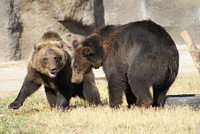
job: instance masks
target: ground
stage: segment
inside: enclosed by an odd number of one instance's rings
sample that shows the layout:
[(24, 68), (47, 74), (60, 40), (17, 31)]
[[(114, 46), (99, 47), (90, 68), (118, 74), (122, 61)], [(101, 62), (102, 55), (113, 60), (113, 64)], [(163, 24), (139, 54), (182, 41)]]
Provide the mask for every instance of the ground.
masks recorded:
[[(28, 60), (24, 60), (26, 61), (14, 61), (4, 62), (0, 62), (0, 96), (4, 95), (8, 95), (11, 93), (18, 93), (20, 89), (27, 71), (26, 68)], [(179, 72), (178, 76), (183, 75), (188, 75), (197, 74), (198, 72), (194, 64), (191, 56), (189, 52), (188, 51), (187, 46), (183, 44), (184, 45), (178, 45), (177, 47), (179, 51), (180, 59), (180, 65)], [(104, 79), (105, 77), (103, 72), (101, 68), (99, 69), (95, 69), (94, 72), (97, 80), (100, 79)]]

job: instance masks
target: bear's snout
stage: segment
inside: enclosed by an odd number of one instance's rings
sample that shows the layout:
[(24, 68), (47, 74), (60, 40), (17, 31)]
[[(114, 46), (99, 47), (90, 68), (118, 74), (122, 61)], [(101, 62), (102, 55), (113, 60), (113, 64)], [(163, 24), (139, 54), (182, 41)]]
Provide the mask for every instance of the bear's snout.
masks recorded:
[(77, 77), (73, 75), (71, 79), (71, 82), (74, 83), (78, 84), (82, 82), (82, 77)]
[(77, 84), (81, 83), (81, 81), (83, 80), (79, 79), (72, 78), (71, 81), (73, 83), (77, 83)]
[(52, 72), (56, 72), (57, 70), (57, 68), (55, 67), (53, 68), (51, 68), (50, 71)]
[(54, 68), (50, 68), (49, 77), (51, 78), (55, 78), (57, 75), (57, 70), (58, 70), (55, 66)]

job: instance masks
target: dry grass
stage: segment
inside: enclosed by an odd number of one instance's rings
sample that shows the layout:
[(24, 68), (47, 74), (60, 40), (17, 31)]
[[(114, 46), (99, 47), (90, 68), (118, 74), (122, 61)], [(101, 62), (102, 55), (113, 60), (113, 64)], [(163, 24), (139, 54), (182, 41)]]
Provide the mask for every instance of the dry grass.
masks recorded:
[[(130, 110), (126, 108), (126, 102), (123, 103), (120, 109), (116, 110), (110, 109), (108, 105), (108, 101), (107, 86), (104, 81), (98, 81), (97, 84), (99, 88), (102, 100), (105, 106), (99, 107), (91, 106), (90, 108), (86, 102), (77, 98), (73, 98), (71, 101), (71, 107), (68, 111), (64, 112), (56, 109), (50, 110), (45, 96), (44, 92), (41, 91), (37, 92), (26, 100), (23, 107), (18, 110), (11, 110), (7, 109), (8, 104), (16, 98), (16, 94), (8, 96), (0, 96), (0, 133), (6, 133), (10, 134), (15, 133), (44, 133), (53, 134), (57, 133), (64, 134), (68, 133), (73, 134), (123, 134), (133, 134), (131, 133), (141, 134), (195, 134), (198, 126), (200, 122), (200, 110), (193, 110), (188, 107), (178, 107), (174, 108), (168, 107), (161, 109), (147, 108), (149, 109), (141, 108), (134, 108)], [(168, 94), (200, 94), (200, 85), (199, 81), (200, 77), (198, 74), (194, 76), (182, 76), (178, 78), (171, 88)]]

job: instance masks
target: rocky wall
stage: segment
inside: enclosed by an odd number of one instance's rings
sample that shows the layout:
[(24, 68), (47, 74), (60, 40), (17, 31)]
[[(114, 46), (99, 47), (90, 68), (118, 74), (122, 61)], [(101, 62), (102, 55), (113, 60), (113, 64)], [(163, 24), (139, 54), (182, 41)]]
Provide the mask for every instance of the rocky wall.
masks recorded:
[(121, 0), (104, 0), (105, 23), (106, 24), (124, 24), (132, 21), (136, 21), (146, 19), (150, 19), (154, 21), (164, 27), (170, 34), (175, 41), (178, 46), (178, 44), (182, 44), (184, 43), (180, 36), (180, 32), (183, 30), (187, 30), (190, 34), (196, 44), (200, 44), (200, 37), (199, 39), (200, 33), (200, 0), (125, 0), (127, 1)]
[(88, 35), (92, 32), (94, 28), (104, 25), (104, 16), (103, 1), (101, 0), (54, 0), (4, 0), (0, 2), (0, 11), (1, 15), (0, 28), (0, 42), (1, 40), (0, 49), (0, 61), (19, 60), (29, 59), (28, 58), (33, 48), (33, 46), (36, 42), (42, 35), (42, 34), (48, 30), (50, 30), (58, 32), (68, 44), (71, 44), (72, 40), (76, 38), (80, 39)]
[(200, 0), (125, 0), (54, 0), (0, 0), (0, 5), (0, 61), (21, 60), (28, 59), (35, 43), (42, 35), (45, 31), (50, 30), (58, 32), (69, 45), (73, 39), (80, 39), (92, 33), (95, 28), (100, 27), (106, 24), (123, 24), (134, 21), (146, 19), (150, 19), (165, 27), (175, 41), (177, 45), (184, 43), (180, 37), (180, 32), (183, 30), (187, 30), (190, 34), (195, 43), (199, 46), (200, 42), (200, 31), (199, 33), (200, 25)]

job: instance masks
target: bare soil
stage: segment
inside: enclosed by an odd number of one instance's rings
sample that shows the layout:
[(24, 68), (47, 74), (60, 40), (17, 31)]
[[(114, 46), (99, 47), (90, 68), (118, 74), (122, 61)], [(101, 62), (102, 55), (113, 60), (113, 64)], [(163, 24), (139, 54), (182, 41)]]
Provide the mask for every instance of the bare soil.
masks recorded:
[[(20, 88), (22, 84), (27, 71), (26, 67), (28, 61), (26, 60), (24, 61), (14, 61), (4, 62), (0, 62), (0, 96), (5, 95), (12, 94), (10, 93), (15, 93), (19, 92)], [(178, 48), (180, 56), (180, 61), (179, 76), (182, 75), (189, 75), (198, 74), (198, 70), (196, 68), (194, 64), (191, 56), (187, 49), (187, 46), (185, 45), (177, 45)], [(94, 70), (97, 81), (99, 79), (105, 78), (105, 76), (101, 68), (99, 69)]]

